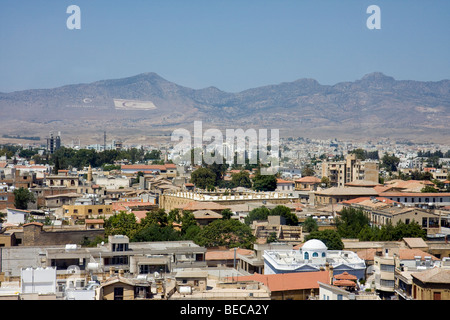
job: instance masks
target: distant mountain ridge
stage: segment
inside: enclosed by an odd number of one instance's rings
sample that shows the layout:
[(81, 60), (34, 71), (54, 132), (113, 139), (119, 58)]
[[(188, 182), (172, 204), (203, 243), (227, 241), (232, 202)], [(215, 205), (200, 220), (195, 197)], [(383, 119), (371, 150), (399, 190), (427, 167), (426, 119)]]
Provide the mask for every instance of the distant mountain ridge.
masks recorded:
[[(151, 72), (120, 79), (102, 80), (86, 84), (74, 84), (51, 89), (39, 89), (0, 93), (0, 122), (2, 134), (15, 134), (19, 132), (2, 132), (11, 129), (11, 123), (18, 121), (27, 124), (28, 133), (41, 130), (44, 124), (56, 123), (65, 130), (69, 130), (72, 123), (80, 122), (88, 130), (90, 122), (95, 122), (97, 126), (109, 126), (113, 124), (123, 130), (146, 131), (150, 128), (165, 128), (169, 131), (199, 119), (212, 126), (270, 127), (295, 133), (318, 133), (342, 135), (360, 134), (369, 136), (390, 135), (424, 135), (432, 137), (436, 135), (449, 135), (450, 111), (450, 80), (430, 81), (397, 80), (380, 72), (371, 73), (354, 82), (341, 82), (334, 85), (322, 85), (314, 79), (305, 79), (248, 89), (237, 93), (229, 93), (214, 87), (194, 89), (178, 85)], [(114, 99), (150, 101), (156, 106), (155, 110), (138, 111), (134, 110), (115, 110)]]

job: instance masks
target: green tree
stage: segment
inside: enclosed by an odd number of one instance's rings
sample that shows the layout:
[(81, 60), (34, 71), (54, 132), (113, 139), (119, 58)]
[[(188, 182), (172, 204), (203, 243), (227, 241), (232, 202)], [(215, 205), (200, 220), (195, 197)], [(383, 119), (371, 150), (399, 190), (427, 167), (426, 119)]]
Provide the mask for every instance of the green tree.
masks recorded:
[(210, 247), (225, 246), (230, 248), (237, 247), (246, 248), (250, 249), (253, 245), (255, 238), (250, 227), (234, 219), (224, 220), (220, 219), (214, 221), (200, 230), (195, 239), (196, 243), (201, 246)]
[(291, 209), (285, 206), (281, 205), (277, 205), (276, 207), (271, 210), (270, 209), (269, 215), (277, 215), (281, 216), (285, 218), (286, 224), (292, 226), (296, 226), (299, 224), (297, 216), (293, 213), (292, 213)]
[(222, 219), (231, 219), (232, 215), (233, 217), (233, 212), (229, 209), (224, 209), (223, 211), (222, 209), (221, 216), (222, 214)]
[(397, 168), (400, 161), (400, 159), (393, 154), (391, 155), (385, 153), (381, 160), (382, 160), (382, 167), (386, 168), (386, 170), (391, 172), (393, 171), (397, 171)]
[(302, 177), (310, 176), (314, 176), (315, 174), (315, 172), (312, 166), (311, 165), (307, 165), (302, 169), (301, 173)]
[(28, 203), (30, 202), (35, 203), (36, 200), (33, 193), (27, 189), (22, 187), (19, 188), (14, 190), (14, 204), (15, 208), (25, 210), (28, 208)]
[(359, 233), (364, 226), (369, 226), (370, 219), (366, 216), (361, 209), (349, 208), (344, 207), (341, 211), (336, 219), (336, 228), (339, 235), (343, 238), (358, 238)]
[(203, 189), (212, 188), (215, 186), (216, 180), (216, 176), (214, 172), (210, 169), (202, 167), (192, 172), (191, 177), (191, 182), (198, 188)]
[(232, 183), (233, 187), (240, 187), (251, 188), (252, 186), (251, 180), (249, 174), (249, 172), (242, 170), (238, 173), (236, 173), (232, 174)]
[(263, 206), (263, 207), (256, 208), (251, 210), (248, 215), (244, 218), (244, 221), (246, 225), (250, 225), (252, 222), (256, 220), (256, 221), (260, 220), (262, 221), (267, 220), (268, 215), (270, 214), (270, 210), (267, 208)]
[(324, 175), (321, 179), (321, 184), (324, 184), (327, 188), (331, 186), (331, 182), (329, 178), (325, 176)]
[(128, 236), (130, 240), (133, 239), (135, 234), (138, 229), (138, 226), (135, 215), (132, 213), (126, 213), (125, 211), (121, 211), (121, 212), (112, 216), (105, 220), (105, 236), (112, 235), (124, 235)]
[(146, 213), (146, 217), (142, 219), (141, 220), (139, 224), (141, 228), (144, 228), (150, 225), (154, 224), (158, 225), (162, 228), (168, 226), (168, 216), (165, 211), (164, 209), (158, 209)]
[(162, 227), (156, 224), (150, 224), (136, 232), (133, 237), (133, 241), (138, 242), (164, 241), (175, 241), (180, 240), (180, 234), (170, 226), (166, 226)]
[[(199, 228), (196, 221), (194, 214), (190, 211), (183, 211), (181, 221), (180, 221), (182, 225), (181, 230), (182, 235), (188, 235), (190, 230), (191, 235), (194, 229), (191, 228), (195, 227)], [(189, 239), (193, 240), (193, 237)]]
[(303, 231), (307, 233), (312, 233), (310, 232), (318, 231), (318, 226), (316, 220), (314, 219), (311, 216), (306, 218), (303, 224)]
[(267, 238), (266, 241), (267, 243), (271, 243), (276, 242), (278, 241), (277, 237), (276, 232), (271, 232)]
[(427, 185), (421, 189), (421, 192), (424, 193), (437, 193), (440, 191), (438, 190), (432, 186), (431, 185)]
[(257, 191), (274, 191), (277, 187), (277, 180), (275, 176), (273, 175), (262, 175), (258, 173), (254, 176), (253, 181), (253, 189)]

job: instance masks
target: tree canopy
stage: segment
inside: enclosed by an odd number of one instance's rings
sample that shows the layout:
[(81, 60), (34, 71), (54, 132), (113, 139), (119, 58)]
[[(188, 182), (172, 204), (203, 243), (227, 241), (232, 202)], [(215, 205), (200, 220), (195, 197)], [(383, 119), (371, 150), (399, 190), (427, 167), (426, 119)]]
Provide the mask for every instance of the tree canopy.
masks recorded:
[(36, 200), (33, 193), (27, 189), (22, 187), (19, 188), (14, 190), (14, 204), (15, 208), (25, 210), (28, 208), (28, 204), (29, 202), (33, 202), (33, 204)]

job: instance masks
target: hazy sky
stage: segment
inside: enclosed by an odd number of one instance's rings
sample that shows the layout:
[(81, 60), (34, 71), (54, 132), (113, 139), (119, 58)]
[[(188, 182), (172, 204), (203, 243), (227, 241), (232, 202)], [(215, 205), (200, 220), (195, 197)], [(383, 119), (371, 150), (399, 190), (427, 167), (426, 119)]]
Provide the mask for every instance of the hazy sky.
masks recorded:
[[(436, 81), (450, 78), (450, 1), (340, 0), (327, 1), (313, 0), (141, 0), (115, 1), (93, 0), (0, 0), (0, 92), (37, 88), (49, 88), (70, 84), (126, 77), (145, 72), (156, 72), (164, 78), (181, 85), (198, 89), (214, 85), (223, 91), (236, 92), (259, 86), (296, 80), (302, 78), (314, 78), (322, 84), (333, 84), (343, 81), (354, 81), (371, 72), (380, 71), (399, 80), (407, 79), (426, 81)], [(367, 7), (374, 4), (381, 8), (381, 30), (369, 30), (365, 22), (371, 14), (366, 13)], [(65, 12), (70, 5), (78, 5), (81, 11), (81, 30), (68, 30), (66, 22), (71, 15)]]

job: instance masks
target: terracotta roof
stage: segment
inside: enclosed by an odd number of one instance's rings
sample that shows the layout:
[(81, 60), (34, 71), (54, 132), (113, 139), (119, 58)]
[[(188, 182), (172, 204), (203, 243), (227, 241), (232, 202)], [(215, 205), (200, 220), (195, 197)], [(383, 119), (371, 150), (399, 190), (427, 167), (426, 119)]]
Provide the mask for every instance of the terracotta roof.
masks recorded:
[(345, 183), (345, 185), (350, 186), (363, 186), (370, 187), (368, 186), (374, 187), (380, 185), (379, 183), (371, 181), (365, 180), (356, 180), (351, 182)]
[[(227, 250), (221, 250), (207, 251), (205, 255), (205, 260), (233, 260), (234, 258), (234, 249), (231, 249)], [(239, 254), (244, 255), (249, 255), (253, 253), (253, 251), (252, 250), (237, 248), (236, 251), (236, 259), (238, 259), (237, 255)]]
[(303, 177), (299, 179), (295, 180), (295, 182), (308, 183), (320, 183), (321, 181), (322, 180), (318, 178), (313, 176), (305, 176), (307, 177)]
[(304, 272), (288, 273), (276, 274), (264, 275), (255, 273), (254, 275), (248, 276), (237, 277), (237, 281), (246, 280), (253, 280), (261, 282), (269, 288), (273, 292), (279, 291), (298, 290), (302, 290), (315, 288), (319, 288), (319, 282), (329, 284), (329, 271), (315, 271), (313, 272)]
[(334, 278), (338, 280), (357, 280), (357, 277), (353, 275), (348, 273), (349, 272), (344, 272), (341, 274), (335, 275)]
[(282, 179), (277, 179), (277, 184), (294, 184), (294, 182), (292, 181), (290, 181)]
[(354, 281), (350, 280), (335, 280), (333, 283), (334, 286), (338, 286), (339, 287), (343, 286), (345, 287), (356, 286), (356, 283)]
[(22, 226), (24, 227), (30, 225), (43, 226), (43, 224), (38, 222), (29, 222), (31, 223), (27, 223)]
[(421, 257), (421, 260), (424, 260), (426, 256), (431, 257), (431, 260), (437, 261), (439, 259), (427, 252), (417, 249), (399, 249), (399, 256), (401, 260), (415, 260), (416, 255)]
[[(372, 198), (370, 197), (359, 197), (352, 199), (343, 201), (340, 203), (349, 204), (360, 203), (368, 200), (372, 200)], [(388, 198), (382, 197), (375, 197), (375, 199), (387, 204), (397, 203), (397, 202)]]
[(102, 219), (86, 219), (85, 222), (85, 224), (90, 224), (88, 223), (95, 224), (100, 224), (104, 223), (104, 220)]
[(140, 223), (140, 221), (146, 217), (148, 211), (133, 211), (131, 212), (135, 215), (136, 219), (137, 222)]

